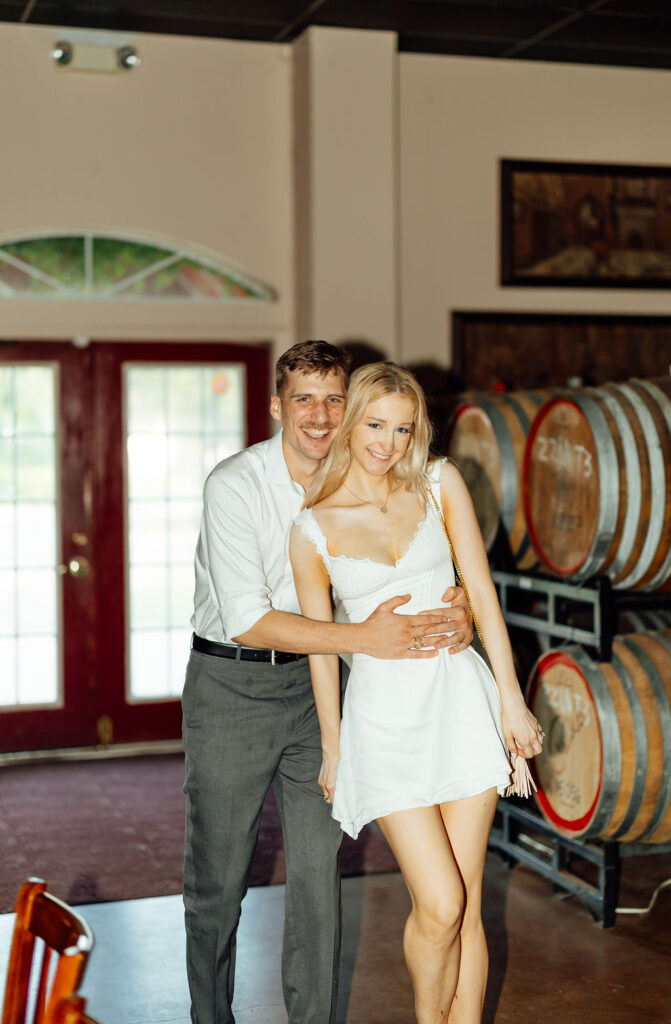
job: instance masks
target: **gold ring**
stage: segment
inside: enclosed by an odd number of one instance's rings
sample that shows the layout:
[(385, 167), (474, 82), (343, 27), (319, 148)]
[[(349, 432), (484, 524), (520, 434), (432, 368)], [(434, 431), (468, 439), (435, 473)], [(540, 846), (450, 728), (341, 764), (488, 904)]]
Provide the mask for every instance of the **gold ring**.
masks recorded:
[(412, 643), (413, 648), (419, 650), (423, 648), (424, 644), (424, 639), (422, 635), (418, 635), (413, 638), (413, 645)]

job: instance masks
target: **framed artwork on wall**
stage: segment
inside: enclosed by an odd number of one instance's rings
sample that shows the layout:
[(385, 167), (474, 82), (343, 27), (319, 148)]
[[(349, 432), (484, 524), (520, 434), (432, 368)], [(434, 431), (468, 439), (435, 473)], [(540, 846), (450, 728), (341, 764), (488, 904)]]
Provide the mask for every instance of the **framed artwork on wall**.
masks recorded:
[(455, 391), (468, 389), (513, 391), (565, 386), (572, 380), (579, 386), (600, 386), (609, 382), (625, 381), (632, 377), (652, 378), (668, 374), (671, 364), (671, 316), (518, 313), (504, 312), (452, 311), (452, 386)]
[(522, 286), (649, 288), (671, 288), (671, 167), (553, 162), (505, 159), (501, 161), (501, 285)]

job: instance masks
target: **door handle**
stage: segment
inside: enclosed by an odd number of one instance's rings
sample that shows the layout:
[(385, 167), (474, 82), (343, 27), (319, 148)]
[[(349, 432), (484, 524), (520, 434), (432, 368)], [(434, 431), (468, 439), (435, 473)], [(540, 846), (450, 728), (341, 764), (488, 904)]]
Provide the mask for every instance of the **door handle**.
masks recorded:
[(68, 574), (72, 576), (76, 579), (85, 579), (90, 576), (91, 568), (90, 561), (84, 556), (78, 556), (70, 559), (67, 564), (61, 564), (59, 567), (59, 573), (62, 575)]

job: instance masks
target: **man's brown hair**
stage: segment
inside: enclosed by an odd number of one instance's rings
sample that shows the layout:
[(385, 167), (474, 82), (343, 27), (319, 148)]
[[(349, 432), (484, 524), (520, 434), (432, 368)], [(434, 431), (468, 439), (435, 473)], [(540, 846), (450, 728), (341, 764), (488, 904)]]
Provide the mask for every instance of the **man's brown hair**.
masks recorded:
[(331, 372), (341, 371), (347, 384), (351, 358), (348, 352), (322, 340), (309, 340), (295, 344), (283, 354), (276, 363), (276, 394), (281, 396), (286, 385), (288, 373), (297, 370), (306, 374), (317, 373), (323, 376)]

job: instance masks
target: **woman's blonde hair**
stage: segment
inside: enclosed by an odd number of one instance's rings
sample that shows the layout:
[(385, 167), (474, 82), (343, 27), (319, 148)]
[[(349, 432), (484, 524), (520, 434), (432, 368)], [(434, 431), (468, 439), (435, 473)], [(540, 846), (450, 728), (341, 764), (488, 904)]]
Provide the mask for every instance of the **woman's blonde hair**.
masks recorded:
[(414, 377), (409, 371), (391, 362), (377, 362), (360, 367), (351, 376), (347, 393), (346, 409), (342, 424), (335, 438), (329, 453), (306, 495), (304, 506), (313, 506), (335, 492), (345, 480), (351, 464), (351, 455), (349, 441), (352, 430), (363, 418), (368, 404), (388, 395), (400, 395), (412, 398), (416, 404), (412, 434), (405, 454), (390, 470), (392, 485), (402, 483), (422, 499), (428, 486), (427, 463), (433, 430), (429, 420), (424, 393)]

